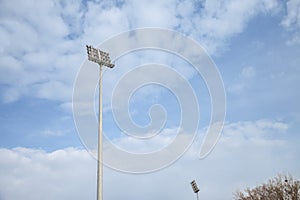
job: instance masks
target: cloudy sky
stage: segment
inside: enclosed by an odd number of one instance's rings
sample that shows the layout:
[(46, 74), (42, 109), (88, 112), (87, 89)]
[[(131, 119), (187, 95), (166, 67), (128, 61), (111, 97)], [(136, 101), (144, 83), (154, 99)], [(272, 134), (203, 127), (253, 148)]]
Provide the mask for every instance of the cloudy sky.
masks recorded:
[[(124, 55), (115, 61), (116, 67), (112, 70), (106, 70), (103, 76), (104, 132), (107, 138), (112, 140), (118, 147), (134, 153), (149, 153), (168, 146), (174, 140), (181, 116), (178, 102), (170, 90), (154, 85), (148, 85), (137, 90), (129, 101), (128, 109), (133, 121), (141, 127), (149, 123), (148, 109), (154, 104), (161, 104), (165, 109), (167, 117), (166, 122), (159, 135), (149, 142), (143, 140), (139, 142), (123, 134), (114, 120), (110, 104), (112, 96), (113, 83), (129, 71), (140, 65), (148, 63), (159, 63), (169, 66), (188, 80), (198, 100), (200, 119), (196, 137), (192, 145), (179, 160), (169, 166), (151, 173), (133, 174), (121, 172), (108, 167), (104, 167), (104, 198), (113, 200), (124, 199), (172, 199), (176, 200), (196, 198), (190, 186), (190, 181), (195, 179), (200, 187), (200, 198), (216, 200), (231, 199), (236, 190), (256, 185), (279, 173), (288, 173), (300, 179), (299, 147), (300, 113), (299, 99), (300, 69), (300, 0), (246, 0), (242, 1), (230, 0), (190, 1), (186, 0), (146, 1), (130, 0), (126, 1), (118, 0), (70, 1), (56, 0), (34, 1), (0, 0), (0, 175), (0, 200), (27, 198), (31, 200), (46, 199), (96, 199), (96, 161), (90, 154), (81, 140), (73, 119), (72, 96), (77, 74), (86, 61), (85, 44), (97, 45), (122, 32), (138, 28), (153, 27), (177, 31), (189, 37), (202, 46), (215, 63), (223, 80), (226, 96), (226, 115), (224, 128), (217, 144), (211, 153), (203, 159), (199, 159), (199, 151), (209, 124), (211, 104), (210, 96), (202, 76), (197, 75), (193, 67), (175, 55), (155, 50), (143, 50)], [(176, 85), (176, 80), (170, 75), (165, 75), (166, 82)], [(92, 140), (96, 140), (97, 132), (92, 132)], [(97, 66), (91, 64), (91, 68), (97, 70)]]

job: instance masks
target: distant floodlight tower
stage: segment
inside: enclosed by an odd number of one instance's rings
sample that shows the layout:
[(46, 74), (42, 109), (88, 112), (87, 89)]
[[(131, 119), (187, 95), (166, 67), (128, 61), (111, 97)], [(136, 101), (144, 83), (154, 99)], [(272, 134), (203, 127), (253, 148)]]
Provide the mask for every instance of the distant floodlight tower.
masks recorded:
[(197, 200), (199, 200), (198, 192), (200, 191), (197, 185), (195, 180), (194, 180), (190, 183), (195, 194), (196, 192), (197, 196)]
[(111, 61), (108, 53), (95, 48), (91, 46), (86, 45), (88, 57), (88, 61), (89, 60), (96, 63), (100, 65), (99, 74), (99, 101), (98, 132), (98, 148), (97, 169), (97, 200), (102, 200), (103, 198), (103, 165), (102, 160), (103, 156), (102, 137), (102, 66), (106, 66), (110, 68), (114, 68), (114, 65)]

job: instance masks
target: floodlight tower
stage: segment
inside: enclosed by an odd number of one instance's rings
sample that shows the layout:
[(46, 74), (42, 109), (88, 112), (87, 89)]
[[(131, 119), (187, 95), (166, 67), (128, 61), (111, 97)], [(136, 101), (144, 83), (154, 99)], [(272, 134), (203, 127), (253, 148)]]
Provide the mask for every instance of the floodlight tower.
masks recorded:
[(190, 183), (195, 194), (196, 192), (197, 196), (197, 200), (199, 200), (198, 192), (200, 191), (197, 185), (195, 180), (194, 180)]
[(114, 64), (111, 61), (108, 53), (100, 50), (88, 45), (86, 45), (88, 57), (88, 61), (89, 60), (96, 63), (100, 65), (99, 72), (99, 98), (98, 129), (98, 147), (97, 168), (97, 200), (102, 200), (103, 198), (103, 162), (102, 164), (103, 157), (102, 136), (102, 66), (106, 66), (110, 68), (114, 68)]

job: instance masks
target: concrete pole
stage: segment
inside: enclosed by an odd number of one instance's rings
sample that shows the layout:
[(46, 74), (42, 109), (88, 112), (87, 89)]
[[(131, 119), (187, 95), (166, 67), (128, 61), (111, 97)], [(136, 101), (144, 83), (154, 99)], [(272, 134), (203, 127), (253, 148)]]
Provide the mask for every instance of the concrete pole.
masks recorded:
[(98, 126), (98, 150), (97, 169), (97, 200), (103, 200), (103, 165), (102, 161), (103, 156), (102, 137), (102, 64), (98, 64), (100, 65), (99, 71), (99, 112), (98, 121), (99, 119)]

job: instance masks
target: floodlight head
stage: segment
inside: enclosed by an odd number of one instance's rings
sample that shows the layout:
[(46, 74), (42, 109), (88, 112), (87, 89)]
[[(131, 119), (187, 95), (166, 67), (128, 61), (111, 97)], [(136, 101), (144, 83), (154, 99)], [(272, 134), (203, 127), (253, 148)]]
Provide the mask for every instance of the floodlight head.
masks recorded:
[(113, 68), (115, 66), (111, 61), (108, 53), (95, 48), (94, 47), (90, 45), (86, 45), (87, 49), (88, 59), (89, 60), (93, 62), (100, 64), (98, 65), (103, 65), (109, 67), (109, 68)]
[(194, 192), (194, 193), (198, 193), (200, 191), (197, 185), (195, 180), (194, 179), (191, 183), (192, 188)]

